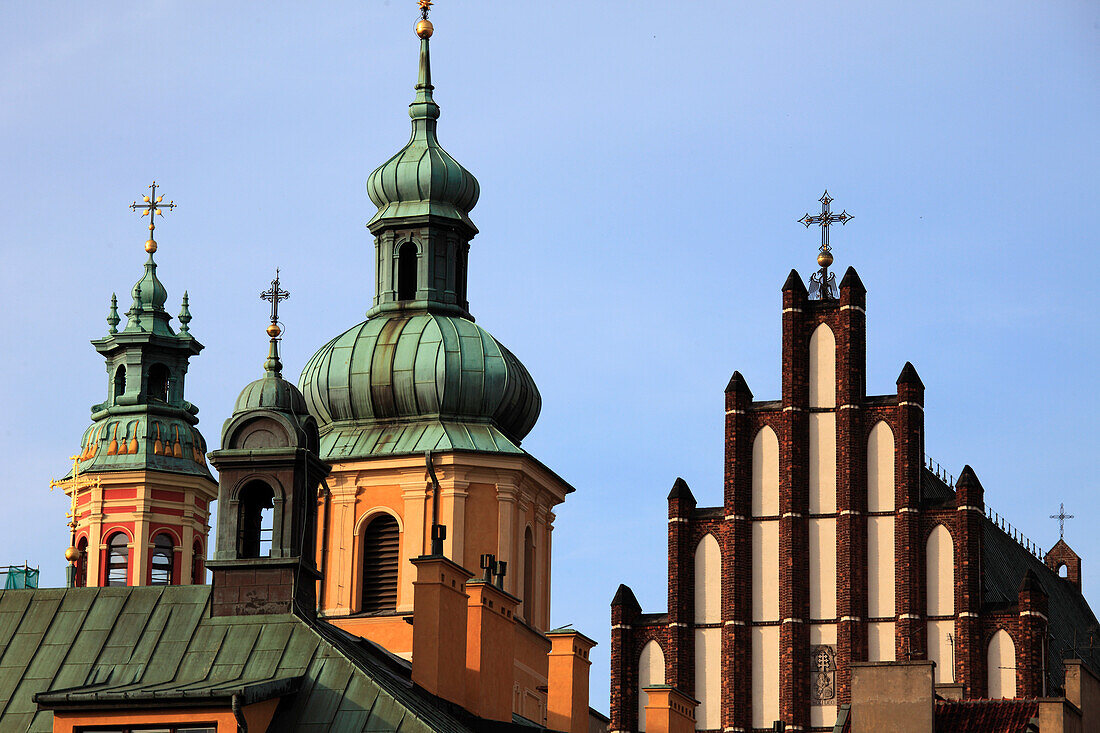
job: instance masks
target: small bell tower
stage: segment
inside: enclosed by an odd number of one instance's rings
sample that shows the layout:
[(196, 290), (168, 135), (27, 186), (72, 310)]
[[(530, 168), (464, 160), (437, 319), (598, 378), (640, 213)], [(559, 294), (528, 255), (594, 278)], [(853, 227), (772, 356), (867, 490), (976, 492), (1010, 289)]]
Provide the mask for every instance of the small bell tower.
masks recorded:
[(80, 586), (204, 584), (210, 502), (216, 497), (216, 484), (205, 463), (206, 441), (196, 428), (198, 408), (185, 400), (185, 379), (190, 359), (204, 348), (191, 334), (188, 296), (184, 292), (177, 333), (164, 306), (168, 295), (157, 275), (155, 229), (156, 217), (176, 207), (173, 201), (165, 203), (154, 181), (150, 194), (130, 207), (149, 219), (144, 274), (132, 289), (133, 300), (121, 331), (116, 297), (112, 294), (107, 336), (91, 342), (107, 363), (107, 400), (92, 407), (92, 424), (84, 433), (72, 473), (59, 482), (72, 499), (72, 546), (66, 550), (72, 584)]
[(284, 380), (277, 347), (282, 330), (278, 321), (278, 304), (290, 295), (281, 288), (277, 270), (271, 288), (260, 296), (272, 302), (268, 357), (264, 364), (264, 376), (246, 386), (236, 401), (233, 413), (223, 426), (221, 448), (209, 455), (219, 474), (217, 539), (214, 558), (207, 564), (213, 572), (213, 612), (215, 616), (288, 613), (294, 608), (311, 615), (316, 612), (316, 582), (319, 577), (315, 548), (318, 487), (331, 468), (318, 458), (319, 440), (316, 420), (309, 414), (302, 394), (291, 382)]

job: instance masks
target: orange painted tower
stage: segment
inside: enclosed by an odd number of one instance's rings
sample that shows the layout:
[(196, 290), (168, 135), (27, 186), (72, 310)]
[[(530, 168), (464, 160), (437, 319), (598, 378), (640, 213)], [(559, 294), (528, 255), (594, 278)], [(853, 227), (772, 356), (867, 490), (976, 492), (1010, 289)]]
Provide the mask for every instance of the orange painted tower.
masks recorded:
[[(377, 643), (413, 663), (414, 679), (429, 680), (435, 691), (490, 719), (509, 719), (513, 712), (540, 723), (547, 720), (550, 682), (550, 599), (552, 510), (573, 488), (519, 446), (540, 415), (541, 399), (534, 381), (519, 359), (473, 320), (467, 298), (467, 267), (470, 242), (478, 232), (469, 216), (479, 197), (478, 180), (442, 148), (436, 135), (440, 107), (434, 102), (428, 43), (434, 29), (425, 14), (416, 27), (420, 42), (419, 75), (411, 105), (412, 133), (407, 145), (369, 176), (367, 190), (378, 211), (367, 224), (375, 239), (375, 296), (366, 319), (323, 345), (305, 366), (298, 385), (319, 427), (321, 457), (332, 465), (318, 505), (319, 613), (330, 622)], [(466, 681), (445, 675), (448, 661), (427, 669), (425, 655), (458, 654), (445, 641), (458, 633), (465, 639)], [(454, 613), (440, 613), (442, 606), (462, 608), (470, 634)], [(486, 646), (479, 641), (490, 627), (496, 643)], [(454, 587), (439, 588), (441, 574), (454, 580)], [(465, 579), (488, 571), (492, 581)]]
[(108, 336), (91, 342), (106, 360), (108, 400), (92, 407), (92, 425), (85, 431), (72, 473), (57, 483), (72, 499), (71, 521), (72, 545), (66, 552), (73, 586), (147, 585), (179, 585), (205, 582), (209, 504), (217, 495), (217, 486), (205, 463), (206, 442), (196, 428), (198, 408), (184, 400), (184, 381), (190, 359), (204, 348), (189, 332), (188, 296), (184, 293), (177, 334), (164, 307), (168, 294), (156, 275), (154, 217), (175, 204), (162, 202), (153, 183), (150, 195), (131, 206), (149, 217), (146, 270), (132, 290), (133, 302), (121, 331), (116, 297), (112, 294)]

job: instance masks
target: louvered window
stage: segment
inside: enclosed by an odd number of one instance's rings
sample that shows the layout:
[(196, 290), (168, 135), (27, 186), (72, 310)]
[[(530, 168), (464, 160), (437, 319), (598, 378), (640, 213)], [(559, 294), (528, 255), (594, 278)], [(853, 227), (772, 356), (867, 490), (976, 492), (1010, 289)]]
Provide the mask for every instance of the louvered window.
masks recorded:
[(397, 521), (390, 515), (380, 515), (371, 521), (364, 530), (363, 541), (363, 585), (361, 610), (365, 612), (395, 611), (397, 596), (399, 551), (399, 531)]

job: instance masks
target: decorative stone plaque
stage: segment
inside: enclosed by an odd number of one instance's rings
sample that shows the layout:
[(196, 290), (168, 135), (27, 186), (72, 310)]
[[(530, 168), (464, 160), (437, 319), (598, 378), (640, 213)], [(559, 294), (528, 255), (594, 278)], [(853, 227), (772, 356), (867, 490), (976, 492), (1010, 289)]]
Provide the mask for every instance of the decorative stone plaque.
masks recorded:
[(810, 693), (811, 705), (836, 705), (836, 646), (825, 645), (811, 647), (811, 689)]

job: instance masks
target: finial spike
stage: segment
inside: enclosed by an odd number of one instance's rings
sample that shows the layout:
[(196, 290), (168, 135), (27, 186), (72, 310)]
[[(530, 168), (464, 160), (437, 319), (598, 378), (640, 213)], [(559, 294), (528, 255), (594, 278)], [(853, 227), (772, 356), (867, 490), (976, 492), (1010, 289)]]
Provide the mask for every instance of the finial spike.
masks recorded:
[(187, 291), (185, 291), (182, 298), (181, 310), (178, 319), (181, 325), (180, 331), (180, 335), (189, 335), (189, 324), (192, 319), (192, 316), (189, 310), (189, 296)]
[(117, 326), (121, 320), (118, 314), (117, 305), (117, 295), (112, 293), (110, 304), (109, 314), (106, 320), (109, 325), (109, 334), (113, 335), (117, 333)]

